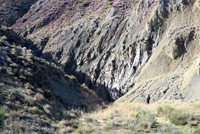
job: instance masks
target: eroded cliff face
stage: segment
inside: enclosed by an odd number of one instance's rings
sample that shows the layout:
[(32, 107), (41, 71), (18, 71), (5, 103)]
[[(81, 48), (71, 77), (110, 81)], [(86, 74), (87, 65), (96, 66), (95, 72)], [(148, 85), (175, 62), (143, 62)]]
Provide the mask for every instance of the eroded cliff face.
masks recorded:
[(199, 1), (191, 1), (190, 4), (178, 12), (174, 12), (171, 14), (166, 22), (167, 23), (167, 27), (162, 40), (160, 42), (158, 47), (151, 57), (148, 62), (143, 68), (137, 78), (135, 82), (136, 84), (134, 88), (132, 88), (130, 92), (117, 101), (128, 101), (147, 102), (147, 96), (150, 95), (150, 102), (155, 102), (161, 100), (169, 100), (176, 101), (174, 100), (189, 101), (199, 101), (199, 66), (199, 55), (200, 51), (199, 46), (199, 11)]
[[(23, 18), (19, 19), (13, 28), (17, 33), (33, 41), (41, 51), (46, 58), (55, 60), (63, 66), (66, 72), (76, 75), (81, 82), (85, 82), (92, 88), (102, 97), (107, 100), (115, 100), (130, 90), (130, 92), (119, 100), (123, 101), (127, 100), (145, 102), (149, 93), (152, 102), (162, 99), (175, 99), (178, 93), (178, 98), (182, 99), (186, 96), (191, 92), (191, 99), (193, 94), (188, 88), (189, 83), (197, 81), (198, 76), (193, 77), (197, 68), (194, 58), (198, 55), (198, 28), (199, 1), (191, 0), (152, 0), (130, 1), (117, 0), (109, 1), (106, 0), (102, 1), (90, 0), (92, 1), (73, 1), (55, 0), (49, 1), (41, 0), (37, 2)], [(182, 93), (181, 98), (178, 92)], [(187, 69), (192, 71), (187, 73)], [(195, 86), (195, 84), (190, 84), (190, 86)]]
[[(66, 71), (77, 75), (80, 81), (85, 82), (91, 87), (93, 87), (103, 98), (108, 99), (110, 95), (112, 99), (116, 99), (127, 92), (129, 86), (133, 85), (136, 74), (147, 61), (156, 47), (159, 41), (159, 37), (162, 37), (162, 29), (158, 27), (164, 24), (164, 20), (167, 15), (165, 12), (165, 2), (160, 4), (158, 1), (146, 1), (136, 2), (115, 0), (107, 9), (105, 5), (109, 5), (109, 1), (103, 1), (96, 4), (96, 1), (92, 1), (88, 5), (88, 7), (79, 7), (85, 9), (88, 14), (92, 11), (97, 11), (91, 18), (78, 16), (75, 14), (71, 13), (68, 6), (73, 3), (77, 7), (81, 6), (78, 4), (70, 1), (63, 5), (66, 5), (63, 10), (69, 11), (69, 14), (63, 14), (59, 17), (51, 20), (48, 14), (46, 18), (50, 19), (44, 24), (45, 13), (42, 19), (40, 17), (36, 17), (40, 11), (44, 13), (44, 9), (49, 3), (44, 3), (45, 1), (40, 1), (21, 19), (13, 26), (16, 32), (34, 41), (42, 51), (42, 53), (52, 57), (64, 66)], [(59, 25), (60, 28), (55, 28), (57, 23), (67, 16), (70, 15), (69, 20), (65, 22), (65, 24), (72, 22), (75, 25)], [(35, 9), (39, 9), (36, 14), (31, 14)], [(37, 8), (40, 4), (42, 7), (42, 2), (44, 7)], [(61, 11), (62, 6), (56, 9)], [(54, 9), (48, 9), (46, 12)], [(55, 1), (52, 5), (56, 5)], [(26, 22), (22, 22), (25, 18)], [(48, 29), (52, 26), (51, 30)], [(64, 23), (63, 21), (59, 24)]]

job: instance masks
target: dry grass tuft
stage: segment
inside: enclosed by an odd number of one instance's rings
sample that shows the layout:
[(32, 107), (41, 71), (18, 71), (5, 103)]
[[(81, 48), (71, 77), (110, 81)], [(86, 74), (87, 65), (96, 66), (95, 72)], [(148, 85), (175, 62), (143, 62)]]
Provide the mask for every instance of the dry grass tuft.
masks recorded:
[[(187, 132), (192, 134), (195, 133), (199, 133), (199, 126), (198, 122), (200, 122), (199, 113), (200, 107), (200, 103), (176, 103), (172, 104), (164, 103), (156, 103), (147, 105), (145, 104), (133, 103), (126, 102), (122, 103), (114, 103), (105, 109), (100, 109), (97, 111), (91, 113), (83, 114), (81, 119), (79, 121), (79, 128), (74, 132), (79, 133), (92, 133), (96, 134), (101, 133), (139, 133), (164, 133), (181, 134), (187, 131)], [(92, 131), (89, 130), (92, 129)]]

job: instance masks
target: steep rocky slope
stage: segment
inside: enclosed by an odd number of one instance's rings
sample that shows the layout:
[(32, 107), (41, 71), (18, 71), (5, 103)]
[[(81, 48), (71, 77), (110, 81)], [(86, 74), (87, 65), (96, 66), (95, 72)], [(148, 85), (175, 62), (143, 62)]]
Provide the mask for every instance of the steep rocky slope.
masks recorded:
[[(148, 108), (144, 111), (136, 106), (130, 106), (129, 103), (117, 103), (126, 101), (133, 102), (152, 103), (162, 101), (172, 101), (173, 103), (181, 101), (192, 102), (199, 101), (200, 95), (199, 84), (200, 76), (200, 34), (200, 0), (81, 0), (43, 0), (31, 1), (28, 5), (24, 4), (25, 12), (11, 10), (14, 6), (11, 1), (0, 0), (0, 7), (3, 9), (0, 15), (4, 19), (0, 23), (5, 25), (12, 26), (9, 30), (0, 30), (0, 107), (6, 110), (5, 119), (5, 133), (73, 133), (75, 129), (79, 133), (100, 133), (105, 132), (110, 133), (174, 133), (185, 133), (186, 129), (190, 133), (199, 133), (199, 104), (191, 104), (183, 103), (183, 108), (177, 110), (169, 106), (159, 107), (156, 111), (153, 104), (143, 107)], [(98, 108), (102, 101), (99, 97), (109, 101), (117, 100), (113, 107), (106, 109), (102, 114), (102, 108), (99, 112), (92, 114), (85, 114), (78, 121), (77, 117), (83, 112), (80, 110), (90, 111)], [(10, 15), (14, 15), (13, 22), (5, 19)], [(2, 111), (0, 108), (0, 130), (2, 125)], [(77, 81), (73, 75), (77, 76)], [(148, 109), (153, 107), (153, 111)], [(107, 111), (110, 115), (105, 115)], [(11, 12), (14, 14), (5, 14)], [(180, 125), (175, 126), (171, 124)]]
[(118, 101), (132, 101), (147, 102), (147, 97), (150, 102), (166, 99), (171, 100), (178, 99), (188, 101), (194, 101), (198, 99), (198, 77), (195, 70), (198, 70), (198, 52), (199, 9), (199, 0), (142, 0), (134, 1), (112, 0), (106, 0), (98, 1), (94, 0), (72, 1), (68, 0), (52, 1), (39, 0), (29, 11), (29, 12), (20, 19), (13, 25), (13, 29), (19, 34), (31, 40), (37, 47), (45, 58), (55, 60), (63, 66), (67, 73), (77, 75), (80, 82), (84, 82), (97, 92), (99, 96), (107, 100), (115, 100), (129, 91), (131, 91)]
[[(0, 99), (0, 109), (6, 111), (4, 123), (4, 128), (3, 133), (9, 134), (18, 133), (57, 133), (60, 131), (61, 125), (59, 122), (62, 120), (70, 121), (68, 125), (73, 128), (77, 128), (76, 123), (73, 123), (73, 119), (78, 118), (82, 111), (88, 112), (97, 108), (101, 103), (101, 101), (93, 91), (89, 89), (86, 85), (78, 83), (75, 77), (68, 75), (58, 66), (53, 63), (47, 61), (43, 59), (37, 57), (33, 55), (31, 50), (26, 48), (22, 46), (26, 41), (21, 42), (20, 41), (21, 45), (17, 43), (17, 37), (13, 37), (13, 35), (7, 33), (12, 33), (12, 30), (5, 31), (0, 29)], [(16, 39), (16, 42), (12, 41), (12, 38)], [(1, 123), (0, 127), (2, 127)]]
[[(57, 11), (62, 11), (63, 8), (68, 11), (68, 4), (64, 7), (56, 8), (56, 4), (53, 0), (52, 3), (47, 3), (36, 12), (35, 11), (39, 5), (37, 4), (21, 19), (17, 21), (17, 22), (13, 27), (16, 32), (29, 39), (31, 39), (46, 56), (51, 56), (64, 66), (66, 71), (77, 76), (81, 82), (85, 82), (92, 88), (97, 91), (97, 93), (105, 99), (116, 99), (127, 92), (129, 86), (133, 84), (135, 76), (140, 69), (146, 62), (151, 54), (153, 49), (157, 44), (160, 31), (159, 27), (155, 27), (154, 33), (146, 30), (146, 23), (151, 20), (150, 26), (157, 24), (161, 25), (162, 21), (157, 16), (153, 17), (159, 5), (159, 1), (148, 1), (144, 2), (132, 1), (122, 1), (118, 0), (112, 1), (105, 1), (91, 1), (88, 7), (82, 8), (91, 14), (90, 11), (95, 11), (92, 16), (85, 15), (81, 17), (71, 13), (70, 11), (62, 14), (49, 20), (51, 14)], [(65, 21), (62, 18), (71, 15), (72, 17)], [(55, 5), (55, 8), (48, 9), (48, 5)], [(73, 2), (77, 10), (80, 4)], [(46, 15), (43, 10), (48, 11)], [(30, 15), (33, 11), (34, 15)], [(22, 22), (25, 18), (26, 22)], [(57, 23), (62, 20), (62, 23)], [(72, 21), (73, 25), (69, 23)], [(68, 26), (62, 25), (63, 23)]]
[(10, 26), (14, 24), (14, 23), (26, 13), (27, 13), (33, 3), (34, 4), (38, 0), (0, 0), (0, 25)]
[(121, 101), (127, 100), (131, 101), (146, 102), (149, 94), (150, 102), (154, 102), (160, 100), (172, 100), (193, 101), (199, 101), (199, 66), (199, 52), (200, 54), (199, 45), (199, 1), (192, 1), (184, 8), (176, 12), (171, 13), (166, 21), (166, 29), (164, 35), (157, 48), (151, 57), (148, 62), (143, 68), (138, 76), (135, 81), (135, 87), (127, 94), (118, 101)]

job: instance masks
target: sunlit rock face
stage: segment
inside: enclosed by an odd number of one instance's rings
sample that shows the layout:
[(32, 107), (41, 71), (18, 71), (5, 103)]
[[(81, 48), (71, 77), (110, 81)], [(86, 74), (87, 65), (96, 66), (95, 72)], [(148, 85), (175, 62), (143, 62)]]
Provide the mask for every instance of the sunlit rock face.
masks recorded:
[[(55, 0), (49, 1), (41, 0), (32, 6), (28, 13), (26, 14), (13, 25), (13, 29), (19, 34), (33, 41), (44, 57), (56, 61), (64, 67), (66, 72), (76, 75), (81, 82), (85, 82), (99, 94), (103, 98), (107, 100), (116, 100), (130, 90), (136, 97), (130, 96), (131, 100), (137, 100), (145, 101), (148, 94), (153, 94), (153, 91), (157, 92), (161, 88), (171, 86), (170, 83), (162, 85), (160, 83), (154, 82), (156, 86), (152, 88), (152, 92), (148, 87), (143, 88), (143, 85), (149, 80), (154, 79), (155, 76), (165, 76), (179, 68), (180, 60), (188, 51), (187, 44), (193, 40), (193, 36), (196, 37), (197, 33), (199, 5), (197, 0), (152, 0), (130, 1), (117, 0), (109, 1), (100, 1), (92, 0), (80, 2), (61, 0), (59, 1)], [(163, 95), (156, 95), (155, 102), (163, 98)], [(170, 95), (179, 90), (180, 86), (171, 90)], [(145, 90), (143, 97), (137, 96)], [(156, 56), (161, 57), (156, 60)], [(143, 81), (144, 83), (140, 85)]]

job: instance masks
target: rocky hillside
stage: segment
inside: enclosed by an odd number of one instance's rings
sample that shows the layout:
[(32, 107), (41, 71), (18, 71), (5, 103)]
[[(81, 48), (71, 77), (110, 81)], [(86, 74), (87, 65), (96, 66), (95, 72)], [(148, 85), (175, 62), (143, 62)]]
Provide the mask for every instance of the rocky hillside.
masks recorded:
[(49, 61), (56, 61), (63, 67), (65, 72), (75, 75), (81, 83), (84, 82), (91, 88), (101, 97), (106, 100), (115, 100), (125, 94), (127, 94), (118, 101), (133, 101), (146, 102), (148, 97), (149, 102), (153, 102), (165, 99), (170, 100), (197, 101), (198, 97), (198, 72), (198, 52), (199, 10), (199, 0), (182, 0), (178, 1), (172, 0), (139, 0), (135, 1), (111, 0), (80, 0), (76, 1), (68, 0), (53, 0), (49, 1), (45, 0), (39, 0), (31, 6), (30, 10), (12, 26), (13, 30), (21, 36), (30, 39), (42, 56)]
[(38, 1), (36, 0), (0, 0), (0, 25), (11, 26), (20, 18), (26, 13), (28, 12), (32, 4), (33, 4)]
[[(152, 110), (148, 109), (153, 107), (155, 103), (166, 102), (181, 104), (180, 102), (195, 102), (200, 101), (200, 86), (199, 82), (200, 78), (200, 0), (17, 0), (0, 0), (0, 51), (0, 129), (4, 127), (3, 132), (11, 134), (16, 133), (100, 133), (124, 133), (184, 133), (187, 129), (189, 133), (199, 133), (199, 104), (196, 105), (185, 103), (186, 108), (173, 107), (169, 106), (162, 106)], [(106, 101), (116, 101), (113, 106), (109, 107), (105, 110), (87, 114), (84, 114), (79, 118), (83, 112), (90, 112), (97, 109), (102, 103), (102, 99)], [(129, 109), (129, 104), (118, 102), (127, 102), (154, 103), (147, 106), (141, 105), (147, 109), (139, 109), (135, 105)], [(108, 111), (109, 116), (105, 117)]]
[[(19, 19), (13, 28), (20, 35), (32, 40), (47, 58), (48, 59), (52, 58), (62, 64), (66, 72), (76, 75), (80, 81), (88, 84), (92, 88), (102, 97), (107, 100), (116, 99), (127, 91), (127, 87), (132, 84), (131, 80), (135, 72), (131, 71), (131, 73), (124, 73), (134, 67), (129, 67), (129, 61), (131, 58), (127, 55), (125, 57), (121, 57), (123, 53), (127, 52), (129, 47), (125, 48), (125, 38), (127, 38), (125, 34), (120, 38), (123, 32), (129, 29), (125, 28), (128, 23), (128, 19), (124, 19), (130, 14), (132, 9), (136, 9), (137, 5), (137, 1), (99, 1), (95, 0), (78, 2), (80, 1), (63, 1), (57, 2), (57, 1), (46, 2), (42, 0), (37, 2), (23, 18)], [(151, 2), (152, 6), (156, 4), (155, 2)], [(126, 57), (126, 62), (121, 60)], [(54, 8), (47, 8), (53, 5)], [(136, 67), (138, 63), (134, 63)], [(123, 77), (127, 75), (127, 78)]]
[[(187, 1), (183, 1), (173, 10), (169, 13), (164, 26), (165, 30), (161, 39), (158, 46), (148, 61), (142, 69), (135, 80), (135, 84), (131, 91), (118, 101), (125, 101), (125, 100), (141, 102), (146, 102), (149, 97), (149, 102), (153, 102), (161, 100), (176, 100), (187, 101), (192, 102), (199, 101), (200, 96), (199, 91), (199, 69), (200, 65), (199, 63), (200, 59), (199, 54), (200, 54), (199, 43), (199, 16), (200, 10), (199, 6), (200, 2), (198, 0), (194, 1), (191, 1), (187, 3)], [(170, 11), (170, 7), (169, 9), (166, 11)]]
[[(59, 133), (61, 126), (56, 124), (63, 120), (74, 122), (72, 120), (78, 118), (82, 111), (88, 112), (97, 108), (101, 105), (101, 100), (97, 96), (97, 95), (84, 84), (81, 85), (74, 76), (68, 75), (58, 66), (54, 63), (49, 62), (43, 59), (34, 56), (31, 50), (23, 46), (25, 44), (18, 44), (17, 41), (13, 43), (12, 38), (17, 38), (12, 35), (8, 35), (11, 31), (0, 30), (0, 100), (0, 122), (2, 121), (2, 111), (5, 111), (4, 124), (0, 123), (0, 128), (5, 125), (3, 132), (7, 134), (20, 133)], [(76, 128), (75, 122), (71, 125), (67, 125)], [(9, 37), (11, 38), (6, 38), (5, 34)]]
[(198, 78), (195, 71), (198, 67), (196, 64), (196, 57), (198, 57), (198, 37), (199, 23), (198, 19), (199, 9), (199, 0), (182, 0), (178, 1), (172, 0), (139, 0), (135, 1), (111, 0), (90, 0), (74, 1), (54, 0), (50, 1), (40, 0), (32, 6), (28, 13), (16, 22), (12, 27), (16, 33), (31, 40), (48, 60), (55, 60), (62, 65), (65, 71), (78, 77), (79, 81), (87, 83), (88, 86), (96, 91), (98, 95), (107, 100), (115, 100), (130, 91), (126, 96), (119, 100), (123, 101), (127, 100), (132, 101), (146, 102), (149, 95), (151, 103), (159, 100), (166, 99), (170, 100), (177, 99), (188, 101), (198, 99), (198, 95), (193, 96), (197, 89), (196, 82)]

